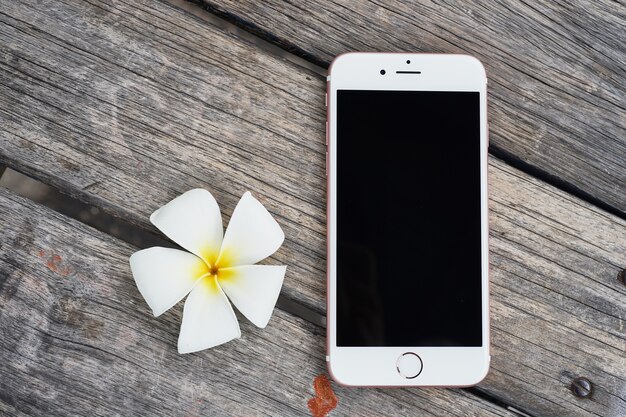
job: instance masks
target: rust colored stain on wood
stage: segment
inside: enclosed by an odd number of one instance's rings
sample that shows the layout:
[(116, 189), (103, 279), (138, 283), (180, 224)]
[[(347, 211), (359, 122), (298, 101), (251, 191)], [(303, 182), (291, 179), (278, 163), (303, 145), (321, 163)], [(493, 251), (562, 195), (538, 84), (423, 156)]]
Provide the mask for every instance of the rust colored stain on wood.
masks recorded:
[(38, 251), (38, 256), (46, 259), (45, 264), (47, 268), (56, 273), (64, 277), (66, 277), (74, 271), (71, 267), (64, 264), (60, 255), (50, 252), (43, 250)]
[(308, 401), (308, 405), (313, 417), (324, 417), (337, 406), (338, 400), (332, 388), (329, 380), (325, 374), (319, 374), (314, 381), (314, 387), (316, 396)]

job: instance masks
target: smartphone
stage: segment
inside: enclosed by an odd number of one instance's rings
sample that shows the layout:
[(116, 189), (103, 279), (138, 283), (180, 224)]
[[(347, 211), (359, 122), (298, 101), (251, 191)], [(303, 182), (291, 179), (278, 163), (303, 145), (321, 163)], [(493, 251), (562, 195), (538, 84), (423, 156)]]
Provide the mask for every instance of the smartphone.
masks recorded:
[(327, 179), (328, 183), (327, 216), (328, 238), (327, 360), (330, 374), (337, 383), (352, 386), (473, 386), (485, 377), (489, 369), (488, 235), (487, 147), (488, 141), (486, 74), (480, 61), (468, 55), (392, 53), (349, 53), (337, 57), (330, 66), (327, 88)]

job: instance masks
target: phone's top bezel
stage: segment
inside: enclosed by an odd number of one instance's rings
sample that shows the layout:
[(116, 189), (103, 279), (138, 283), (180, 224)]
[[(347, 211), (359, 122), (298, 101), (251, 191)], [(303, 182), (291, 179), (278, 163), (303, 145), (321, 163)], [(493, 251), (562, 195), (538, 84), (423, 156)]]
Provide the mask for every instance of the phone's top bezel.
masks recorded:
[[(327, 94), (328, 144), (327, 168), (328, 182), (327, 211), (328, 247), (327, 254), (328, 264), (327, 273), (329, 296), (327, 300), (327, 310), (329, 314), (327, 325), (327, 341), (329, 369), (335, 380), (346, 385), (401, 386), (466, 386), (475, 384), (486, 375), (489, 363), (488, 242), (487, 181), (487, 150), (488, 144), (486, 74), (483, 66), (477, 59), (467, 55), (387, 53), (347, 53), (336, 58), (329, 69)], [(336, 342), (335, 324), (336, 300), (336, 265), (334, 261), (336, 252), (336, 174), (336, 110), (333, 105), (337, 102), (336, 91), (349, 89), (354, 90), (422, 91), (467, 91), (480, 92), (481, 189), (481, 235), (483, 339), (481, 347), (337, 347)], [(455, 367), (462, 368), (464, 363), (477, 363), (465, 370), (466, 378), (457, 378), (458, 372), (447, 372), (442, 368), (436, 377), (421, 377), (414, 380), (398, 379), (387, 373), (385, 367), (377, 367), (382, 361), (407, 351), (419, 351), (421, 355), (428, 357), (428, 367), (460, 361)], [(364, 371), (365, 364), (369, 365), (369, 370)]]
[[(468, 55), (444, 54), (367, 53), (349, 53), (341, 55), (334, 60), (330, 66), (328, 79), (334, 88), (345, 89), (400, 90), (428, 91), (486, 91), (487, 78), (484, 68), (478, 59)], [(385, 75), (380, 74), (380, 70), (385, 70)]]

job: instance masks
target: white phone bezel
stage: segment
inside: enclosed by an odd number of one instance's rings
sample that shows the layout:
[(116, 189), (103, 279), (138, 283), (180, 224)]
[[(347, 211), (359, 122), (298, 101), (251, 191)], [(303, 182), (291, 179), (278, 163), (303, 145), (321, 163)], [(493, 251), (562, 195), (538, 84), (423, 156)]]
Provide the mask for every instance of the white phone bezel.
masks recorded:
[[(488, 142), (486, 74), (482, 64), (476, 59), (467, 55), (396, 53), (348, 53), (335, 58), (329, 70), (327, 90), (328, 118), (327, 136), (328, 140), (327, 168), (328, 184), (327, 212), (328, 244), (327, 263), (328, 294), (327, 303), (327, 358), (329, 371), (334, 380), (343, 385), (356, 386), (471, 386), (481, 381), (487, 374), (490, 360), (489, 349), (489, 298), (487, 152)], [(336, 93), (338, 89), (376, 90), (453, 91), (475, 91), (480, 93), (480, 128), (481, 216), (482, 305), (482, 347), (336, 347), (336, 237), (336, 142)], [(413, 379), (408, 379), (400, 375), (396, 366), (399, 356), (407, 352), (416, 353), (421, 358), (423, 365), (421, 373)], [(420, 72), (420, 74), (395, 74), (407, 70)], [(385, 76), (379, 72), (384, 69)]]

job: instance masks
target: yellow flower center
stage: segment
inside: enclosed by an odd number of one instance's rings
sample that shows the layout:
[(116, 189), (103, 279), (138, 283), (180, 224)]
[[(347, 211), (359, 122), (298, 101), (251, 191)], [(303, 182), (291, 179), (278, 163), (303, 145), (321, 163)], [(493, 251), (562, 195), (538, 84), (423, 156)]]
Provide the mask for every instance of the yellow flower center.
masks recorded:
[(230, 251), (224, 250), (219, 255), (213, 251), (209, 250), (205, 250), (202, 254), (202, 271), (199, 275), (203, 276), (203, 283), (210, 289), (214, 291), (218, 291), (218, 280), (223, 280), (231, 278), (234, 272), (229, 268), (232, 262), (231, 260)]

